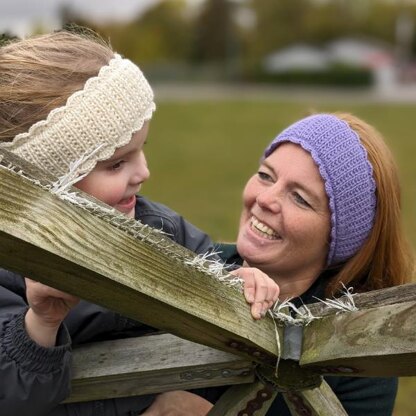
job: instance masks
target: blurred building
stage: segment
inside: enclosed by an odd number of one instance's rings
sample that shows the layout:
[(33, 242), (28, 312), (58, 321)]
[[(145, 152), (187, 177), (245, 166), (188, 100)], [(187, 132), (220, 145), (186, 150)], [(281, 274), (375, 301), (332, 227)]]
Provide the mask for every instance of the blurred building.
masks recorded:
[(319, 71), (327, 69), (330, 64), (330, 57), (327, 51), (307, 44), (296, 44), (272, 53), (271, 55), (266, 56), (263, 62), (263, 66), (266, 72), (273, 73), (300, 69), (312, 71)]
[(272, 53), (265, 57), (263, 61), (263, 70), (269, 74), (277, 74), (292, 71), (314, 72), (321, 71), (329, 71), (333, 68), (342, 66), (347, 68), (367, 70), (371, 72), (374, 86), (381, 89), (389, 88), (395, 85), (397, 81), (397, 67), (393, 47), (384, 43), (378, 41), (358, 38), (341, 38), (330, 42), (319, 48), (308, 44), (296, 44)]

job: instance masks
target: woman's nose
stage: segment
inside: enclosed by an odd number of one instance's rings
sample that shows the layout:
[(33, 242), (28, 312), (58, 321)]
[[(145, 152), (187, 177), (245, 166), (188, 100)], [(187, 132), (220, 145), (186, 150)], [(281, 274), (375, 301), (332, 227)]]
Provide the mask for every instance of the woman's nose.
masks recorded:
[(256, 201), (261, 208), (271, 211), (275, 213), (281, 209), (281, 198), (278, 191), (274, 185), (260, 192), (257, 196)]

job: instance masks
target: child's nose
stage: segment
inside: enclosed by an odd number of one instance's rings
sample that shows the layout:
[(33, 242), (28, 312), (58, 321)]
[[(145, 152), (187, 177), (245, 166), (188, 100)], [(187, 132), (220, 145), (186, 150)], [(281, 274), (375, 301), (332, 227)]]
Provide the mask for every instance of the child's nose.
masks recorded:
[(147, 161), (142, 151), (135, 165), (135, 168), (133, 174), (131, 178), (131, 182), (135, 184), (139, 184), (146, 181), (150, 176), (150, 172), (148, 168)]

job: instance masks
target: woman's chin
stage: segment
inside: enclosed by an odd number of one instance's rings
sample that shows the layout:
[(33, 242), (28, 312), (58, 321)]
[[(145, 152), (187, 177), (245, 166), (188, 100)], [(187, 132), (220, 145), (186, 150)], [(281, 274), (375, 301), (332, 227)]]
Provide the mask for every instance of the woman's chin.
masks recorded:
[(252, 265), (262, 263), (265, 259), (265, 252), (262, 248), (252, 244), (247, 241), (237, 242), (237, 250), (239, 254), (248, 264), (252, 266)]

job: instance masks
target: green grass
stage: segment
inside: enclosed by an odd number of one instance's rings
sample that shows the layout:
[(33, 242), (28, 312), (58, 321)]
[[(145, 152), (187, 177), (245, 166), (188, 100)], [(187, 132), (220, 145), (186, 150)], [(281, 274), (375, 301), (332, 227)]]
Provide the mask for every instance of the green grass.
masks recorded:
[[(309, 110), (324, 111), (349, 111), (374, 125), (382, 132), (396, 157), (400, 171), (403, 193), (404, 226), (412, 245), (416, 248), (416, 135), (416, 105), (355, 104), (347, 103), (328, 104), (311, 107), (306, 103), (260, 101), (250, 102), (238, 101), (201, 102), (187, 103), (161, 103), (152, 122), (146, 152), (151, 172), (151, 179), (144, 187), (144, 194), (175, 209), (196, 225), (211, 235), (213, 239), (233, 241), (236, 235), (241, 204), (241, 193), (246, 180), (257, 170), (259, 158), (264, 148), (275, 135), (292, 122), (304, 116)], [(394, 416), (412, 416), (416, 414), (415, 403), (410, 391), (416, 392), (416, 377), (401, 379), (399, 394)]]
[[(241, 204), (241, 193), (246, 180), (256, 171), (259, 159), (264, 148), (277, 133), (294, 121), (305, 115), (311, 109), (307, 104), (280, 102), (221, 102), (160, 103), (151, 126), (146, 152), (151, 171), (151, 178), (144, 188), (145, 194), (172, 207), (216, 239), (234, 240)], [(313, 108), (318, 111), (349, 111), (375, 125), (385, 136), (396, 157), (400, 171), (403, 190), (404, 223), (407, 234), (414, 247), (416, 247), (416, 156), (416, 105), (328, 105)]]

